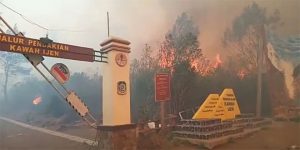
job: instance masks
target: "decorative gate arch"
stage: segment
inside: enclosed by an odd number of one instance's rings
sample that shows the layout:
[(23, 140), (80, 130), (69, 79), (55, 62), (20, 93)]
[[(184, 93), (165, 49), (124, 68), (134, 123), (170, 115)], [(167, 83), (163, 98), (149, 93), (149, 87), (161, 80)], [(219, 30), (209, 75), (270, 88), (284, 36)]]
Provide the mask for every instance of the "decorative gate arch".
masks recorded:
[[(23, 34), (17, 34), (0, 15), (0, 20), (16, 35), (6, 35), (0, 27), (0, 51), (5, 51), (23, 54), (32, 65), (47, 81), (59, 94), (91, 127), (96, 128), (99, 135), (98, 146), (104, 149), (136, 149), (136, 125), (131, 123), (130, 106), (130, 90), (129, 73), (130, 63), (129, 65), (130, 42), (116, 37), (111, 37), (100, 44), (102, 47), (100, 51), (92, 50), (94, 49), (59, 43), (55, 43), (48, 39), (42, 38), (39, 40), (29, 38), (25, 38)], [(97, 121), (91, 114), (88, 108), (77, 94), (73, 91), (69, 90), (55, 78), (55, 76), (43, 62), (45, 57), (43, 56), (91, 62), (100, 62), (105, 63), (103, 71), (103, 110), (103, 125), (97, 125)], [(40, 65), (46, 69), (48, 73), (54, 77), (61, 87), (61, 88), (56, 87), (37, 66)]]
[[(0, 51), (5, 51), (15, 53), (21, 53), (59, 94), (88, 124), (94, 128), (97, 128), (96, 120), (90, 113), (88, 108), (75, 92), (69, 90), (55, 78), (54, 74), (50, 70), (43, 62), (45, 56), (82, 61), (93, 62), (100, 62), (105, 63), (103, 75), (104, 73), (103, 87), (105, 87), (103, 93), (103, 125), (118, 125), (129, 124), (131, 123), (130, 114), (130, 105), (129, 62), (128, 64), (130, 50), (129, 46), (130, 42), (119, 38), (111, 38), (101, 43), (102, 49), (99, 51), (89, 48), (53, 42), (49, 39), (48, 42), (43, 42), (46, 40), (41, 38), (40, 40), (24, 37), (23, 33), (15, 33), (9, 24), (0, 16), (0, 20), (11, 30), (14, 35), (5, 34), (0, 27)], [(48, 79), (44, 72), (42, 72), (37, 66), (41, 66), (58, 81), (60, 88), (56, 86), (52, 81)]]

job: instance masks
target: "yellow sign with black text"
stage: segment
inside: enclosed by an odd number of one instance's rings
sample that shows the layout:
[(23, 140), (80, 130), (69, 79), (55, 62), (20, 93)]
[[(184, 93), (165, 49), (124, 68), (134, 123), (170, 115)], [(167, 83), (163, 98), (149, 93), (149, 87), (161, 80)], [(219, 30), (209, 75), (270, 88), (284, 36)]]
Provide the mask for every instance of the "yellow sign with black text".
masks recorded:
[(207, 119), (220, 118), (221, 120), (225, 120), (234, 119), (236, 115), (240, 115), (240, 111), (236, 98), (232, 89), (224, 89), (224, 90), (220, 96), (217, 94), (210, 94), (200, 107), (195, 114), (194, 114), (192, 119)]
[(192, 119), (205, 119), (214, 117), (214, 114), (213, 113), (215, 110), (216, 109), (219, 98), (219, 95), (217, 94), (209, 94), (209, 95), (204, 102), (200, 107), (196, 113), (194, 115)]
[(225, 119), (234, 119), (236, 115), (240, 115), (240, 110), (234, 93), (232, 89), (224, 89), (224, 90), (220, 96), (219, 100), (224, 102), (224, 106), (226, 110), (225, 110), (226, 112)]

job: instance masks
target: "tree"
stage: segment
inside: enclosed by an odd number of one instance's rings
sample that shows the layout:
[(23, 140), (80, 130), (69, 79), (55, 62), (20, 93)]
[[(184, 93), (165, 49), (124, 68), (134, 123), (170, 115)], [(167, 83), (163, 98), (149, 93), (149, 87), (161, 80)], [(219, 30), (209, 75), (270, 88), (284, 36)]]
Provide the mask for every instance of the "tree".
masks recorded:
[(153, 52), (152, 48), (148, 45), (146, 44), (144, 50), (143, 48), (143, 53), (140, 59), (134, 59), (131, 65), (130, 75), (131, 79), (131, 91), (132, 105), (134, 117), (133, 118), (137, 121), (139, 117), (139, 121), (146, 121), (150, 120), (157, 119), (158, 113), (158, 108), (156, 102), (155, 104), (154, 95), (154, 78), (155, 74), (159, 67), (158, 64), (158, 59), (153, 56)]
[[(232, 52), (231, 58), (232, 58), (234, 62), (238, 62), (240, 63), (235, 63), (235, 67), (230, 68), (235, 68), (234, 72), (235, 72), (244, 78), (245, 75), (252, 76), (248, 78), (254, 80), (260, 79), (261, 75), (258, 71), (258, 59), (257, 55), (262, 53), (266, 54), (266, 29), (276, 29), (280, 24), (279, 10), (275, 10), (272, 14), (268, 15), (265, 8), (260, 7), (257, 3), (253, 2), (253, 3), (245, 8), (241, 14), (234, 19), (231, 27), (224, 32), (223, 43), (226, 48)], [(283, 89), (279, 90), (280, 89), (274, 90), (276, 86), (269, 84), (269, 86), (265, 86), (266, 82), (263, 82), (261, 86), (265, 88), (263, 91), (262, 96), (266, 98), (265, 101), (268, 101), (268, 98), (273, 94), (269, 92), (273, 90), (277, 92), (278, 91), (284, 91)], [(254, 87), (256, 82), (251, 82), (249, 81), (248, 86)], [(265, 62), (268, 62), (268, 69), (270, 69), (270, 62), (264, 57)], [(261, 87), (259, 81), (258, 83), (258, 88)], [(262, 75), (262, 78), (266, 78), (266, 76)], [(254, 91), (252, 94), (252, 96), (256, 94)], [(273, 72), (271, 76), (275, 76)], [(260, 97), (258, 93), (258, 100)], [(278, 83), (279, 81), (274, 82), (274, 83)], [(256, 73), (258, 76), (256, 79)], [(272, 101), (274, 97), (271, 97)], [(260, 104), (258, 101), (258, 105)], [(259, 114), (259, 112), (256, 113)]]
[(275, 29), (278, 27), (280, 19), (278, 10), (275, 10), (269, 17), (266, 13), (265, 8), (260, 7), (257, 3), (253, 2), (252, 4), (244, 9), (241, 15), (235, 18), (232, 24), (231, 28), (229, 28), (224, 32), (223, 43), (226, 48), (234, 52), (234, 54), (237, 59), (236, 61), (240, 62), (240, 69), (244, 69), (248, 72), (256, 72), (257, 64), (257, 52), (259, 49), (259, 42), (266, 39), (261, 39), (265, 36), (264, 27)]
[(194, 67), (192, 67), (192, 63), (198, 60), (203, 60), (201, 48), (199, 48), (198, 35), (199, 35), (198, 26), (196, 26), (192, 20), (186, 13), (182, 13), (177, 19), (172, 29), (165, 37), (165, 41), (163, 42), (159, 51), (160, 66), (162, 67), (162, 71), (170, 72), (172, 77), (171, 82), (171, 87), (172, 97), (170, 102), (171, 106), (171, 113), (175, 114), (182, 110), (186, 107), (187, 95), (194, 83), (195, 77), (198, 75)]
[[(8, 97), (7, 93), (9, 84), (9, 79), (10, 77), (14, 77), (18, 74), (27, 75), (30, 73), (30, 70), (25, 68), (21, 66), (22, 64), (22, 63), (26, 62), (26, 59), (20, 54), (5, 52), (0, 51), (0, 63), (3, 68), (2, 78), (2, 82), (1, 80), (3, 90), (4, 102), (6, 102), (8, 101)], [(19, 32), (17, 27), (15, 24), (14, 29), (14, 30), (17, 34)], [(7, 33), (8, 34), (12, 34), (12, 31), (8, 30)]]

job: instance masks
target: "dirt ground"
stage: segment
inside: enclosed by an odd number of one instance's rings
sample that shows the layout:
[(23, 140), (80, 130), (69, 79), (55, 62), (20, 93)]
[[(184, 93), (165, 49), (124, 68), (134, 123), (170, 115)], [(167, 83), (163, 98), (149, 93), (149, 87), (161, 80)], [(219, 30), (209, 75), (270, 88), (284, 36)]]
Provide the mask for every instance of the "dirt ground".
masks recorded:
[(88, 126), (85, 126), (81, 127), (69, 127), (63, 130), (59, 130), (57, 131), (65, 133), (67, 134), (74, 135), (84, 138), (94, 140), (96, 136), (96, 129), (94, 129)]
[(247, 137), (235, 140), (225, 145), (221, 145), (221, 146), (216, 148), (215, 150), (234, 150), (232, 149), (241, 150), (288, 150), (290, 146), (294, 145), (298, 147), (297, 149), (300, 150), (300, 123), (292, 122), (273, 122), (273, 123), (270, 127), (264, 128), (262, 130), (255, 133)]
[(88, 150), (90, 147), (87, 145), (75, 142), (58, 137), (46, 134), (28, 129), (0, 120), (0, 150)]

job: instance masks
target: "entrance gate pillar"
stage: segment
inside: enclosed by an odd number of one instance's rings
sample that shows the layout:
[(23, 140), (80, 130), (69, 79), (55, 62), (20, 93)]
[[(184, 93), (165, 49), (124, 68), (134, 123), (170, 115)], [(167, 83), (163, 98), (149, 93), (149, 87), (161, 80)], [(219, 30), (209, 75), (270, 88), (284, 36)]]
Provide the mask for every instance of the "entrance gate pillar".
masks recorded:
[(137, 136), (136, 131), (136, 125), (131, 123), (130, 98), (130, 82), (129, 78), (130, 68), (129, 58), (130, 48), (130, 42), (119, 38), (111, 37), (106, 40), (100, 44), (102, 47), (101, 52), (107, 53), (107, 64), (103, 65), (103, 99), (102, 106), (103, 114), (103, 125), (98, 126), (99, 140), (99, 145), (100, 149), (111, 150), (132, 150), (136, 149), (136, 141)]

